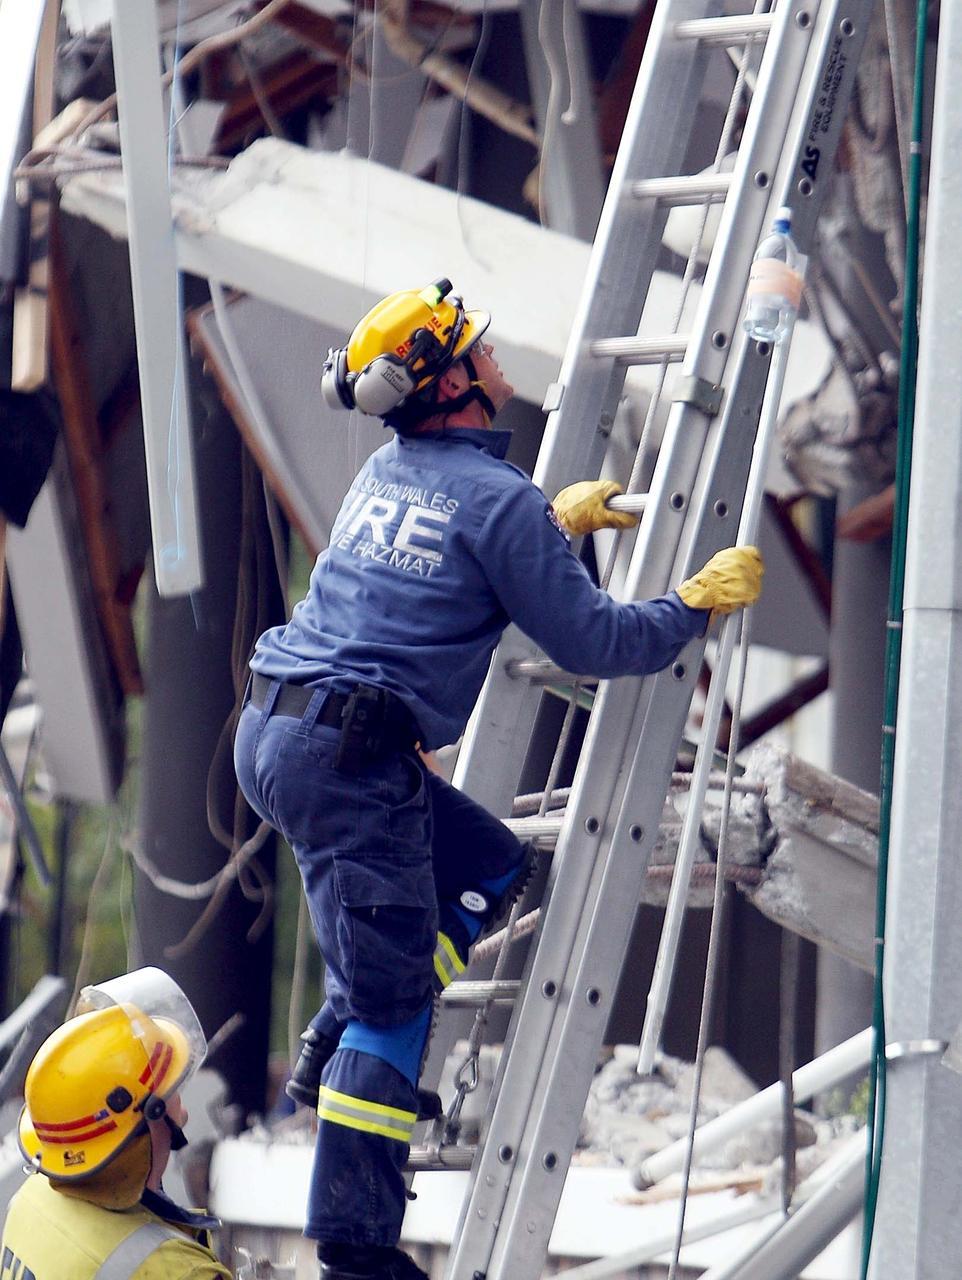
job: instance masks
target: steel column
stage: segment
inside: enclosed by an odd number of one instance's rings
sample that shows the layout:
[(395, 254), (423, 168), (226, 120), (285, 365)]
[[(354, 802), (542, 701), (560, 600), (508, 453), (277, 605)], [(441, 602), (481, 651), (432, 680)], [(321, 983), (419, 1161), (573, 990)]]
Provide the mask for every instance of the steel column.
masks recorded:
[(184, 332), (168, 178), (168, 130), (164, 110), (155, 4), (150, 0), (114, 0), (112, 28), (120, 132), (126, 189), (127, 220), (155, 572), (158, 589), (162, 595), (183, 595), (198, 588), (203, 580), (197, 520), (193, 454), (185, 380)]
[[(959, 784), (962, 735), (962, 548), (958, 495), (962, 479), (962, 368), (957, 329), (958, 298), (962, 295), (962, 176), (957, 161), (962, 132), (962, 105), (957, 82), (962, 49), (962, 8), (952, 3), (941, 7), (921, 314), (918, 390), (909, 514), (898, 725), (894, 772), (885, 981), (888, 1043), (951, 1038), (962, 1018), (962, 860), (962, 789)], [(940, 1063), (938, 1055), (915, 1055), (893, 1062), (889, 1069), (887, 1120), (871, 1277), (925, 1278), (944, 1274), (962, 1254), (962, 1217), (958, 1210), (959, 1134), (962, 1130), (962, 1079)]]

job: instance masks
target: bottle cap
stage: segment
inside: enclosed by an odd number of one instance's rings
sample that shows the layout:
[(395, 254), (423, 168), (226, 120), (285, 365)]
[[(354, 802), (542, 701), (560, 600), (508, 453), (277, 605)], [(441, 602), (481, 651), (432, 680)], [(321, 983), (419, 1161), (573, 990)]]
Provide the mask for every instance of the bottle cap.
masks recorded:
[(792, 220), (792, 209), (787, 206), (783, 206), (778, 209), (774, 222), (777, 229), (787, 231), (790, 229)]

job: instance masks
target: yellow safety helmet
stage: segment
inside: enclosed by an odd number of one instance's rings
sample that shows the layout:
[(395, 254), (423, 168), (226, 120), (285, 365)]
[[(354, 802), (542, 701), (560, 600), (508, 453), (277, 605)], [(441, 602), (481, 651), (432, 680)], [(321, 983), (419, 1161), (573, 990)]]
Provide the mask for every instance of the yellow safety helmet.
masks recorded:
[(21, 1149), (34, 1168), (54, 1181), (82, 1181), (99, 1172), (146, 1129), (146, 1120), (160, 1120), (166, 1112), (165, 1099), (177, 1091), (203, 1060), (207, 1044), (193, 1008), (176, 983), (160, 970), (148, 968), (82, 991), (76, 1014), (45, 1040), (27, 1072), (18, 1136)]
[(451, 294), (452, 283), (443, 278), (418, 291), (409, 290), (393, 293), (374, 306), (356, 325), (346, 347), (330, 350), (322, 372), (321, 387), (325, 401), (333, 408), (357, 409), (370, 416), (383, 417), (401, 406), (409, 396), (422, 393), (436, 383), (448, 367), (464, 357), (490, 325), (490, 314), (480, 311), (466, 311), (461, 298)]

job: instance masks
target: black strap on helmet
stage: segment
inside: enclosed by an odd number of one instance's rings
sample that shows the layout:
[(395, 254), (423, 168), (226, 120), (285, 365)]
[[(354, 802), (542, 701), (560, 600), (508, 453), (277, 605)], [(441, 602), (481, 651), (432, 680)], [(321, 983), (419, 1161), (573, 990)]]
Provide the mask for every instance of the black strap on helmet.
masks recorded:
[(436, 417), (447, 418), (465, 408), (472, 403), (479, 403), (490, 422), (495, 417), (497, 410), (477, 376), (477, 369), (469, 353), (460, 358), (465, 365), (470, 381), (469, 387), (458, 396), (442, 401), (438, 400), (439, 384), (435, 383), (423, 393), (410, 396), (401, 406), (384, 416), (383, 422), (400, 434), (411, 434), (426, 421)]
[(165, 1112), (163, 1119), (170, 1134), (170, 1141), (171, 1149), (176, 1152), (183, 1149), (188, 1145), (189, 1141), (186, 1134), (183, 1129), (172, 1120), (169, 1114)]
[(466, 354), (462, 359), (468, 373), (470, 384), (468, 388), (458, 396), (445, 401), (440, 408), (443, 417), (447, 417), (459, 411), (474, 402), (479, 403), (489, 420), (494, 418), (497, 410), (484, 388), (483, 383), (478, 379), (476, 367), (470, 355)]

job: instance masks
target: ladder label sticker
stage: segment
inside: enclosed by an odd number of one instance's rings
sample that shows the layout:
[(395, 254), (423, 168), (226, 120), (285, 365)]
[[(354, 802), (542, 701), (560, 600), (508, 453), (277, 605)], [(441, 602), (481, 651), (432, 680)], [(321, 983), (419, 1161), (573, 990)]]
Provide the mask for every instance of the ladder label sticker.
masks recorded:
[[(848, 64), (848, 58), (843, 49), (843, 38), (839, 35), (834, 40), (821, 83), (807, 140), (809, 144), (814, 144), (820, 135), (827, 134), (832, 124), (841, 83)], [(805, 149), (806, 163), (811, 159), (809, 152), (815, 149), (814, 169), (817, 170), (819, 151), (812, 145)], [(810, 171), (803, 163), (803, 168), (809, 178), (814, 181), (816, 172)]]
[(821, 153), (819, 148), (810, 145), (805, 147), (804, 152), (804, 158), (801, 167), (804, 174), (814, 183), (817, 179), (817, 171)]

